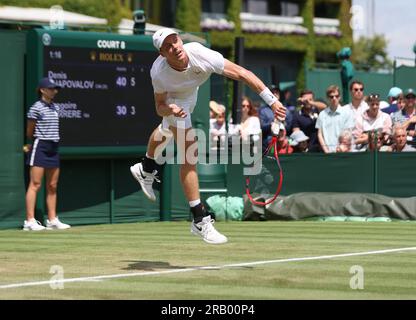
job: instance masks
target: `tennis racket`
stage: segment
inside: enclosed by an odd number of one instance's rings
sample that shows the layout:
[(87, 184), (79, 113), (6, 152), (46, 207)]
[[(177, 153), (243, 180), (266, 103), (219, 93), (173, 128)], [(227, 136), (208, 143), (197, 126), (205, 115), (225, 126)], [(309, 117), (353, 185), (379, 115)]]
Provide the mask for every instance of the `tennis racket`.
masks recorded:
[[(283, 179), (283, 171), (280, 162), (277, 149), (279, 133), (282, 125), (277, 119), (272, 124), (272, 137), (270, 142), (263, 154), (256, 160), (261, 162), (254, 165), (261, 165), (261, 171), (258, 175), (246, 176), (246, 193), (249, 199), (254, 205), (265, 206), (273, 202), (279, 195), (282, 187)], [(253, 193), (262, 194), (274, 194), (271, 198), (265, 201), (254, 200)]]

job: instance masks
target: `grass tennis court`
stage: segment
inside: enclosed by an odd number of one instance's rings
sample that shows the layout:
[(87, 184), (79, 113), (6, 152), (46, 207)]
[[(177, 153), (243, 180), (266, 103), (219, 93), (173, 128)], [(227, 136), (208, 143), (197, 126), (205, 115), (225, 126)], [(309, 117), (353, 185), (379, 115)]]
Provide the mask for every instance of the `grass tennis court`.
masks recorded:
[[(410, 250), (337, 257), (326, 259), (318, 257), (372, 251), (416, 247), (416, 224), (400, 222), (383, 223), (337, 222), (270, 222), (220, 222), (215, 225), (230, 239), (228, 244), (217, 246), (207, 244), (189, 233), (189, 222), (160, 222), (73, 227), (66, 231), (24, 232), (20, 230), (0, 230), (0, 299), (229, 299), (416, 299), (416, 248)], [(48, 273), (54, 264), (62, 267), (64, 279), (81, 278), (72, 282), (64, 282), (64, 289), (54, 289), (48, 284), (23, 285), (31, 282), (48, 281), (55, 275)], [(364, 272), (364, 289), (350, 289), (351, 276), (350, 267), (360, 265)], [(197, 269), (205, 266), (218, 266), (211, 269)], [(298, 259), (307, 257), (317, 257), (310, 260)], [(20, 284), (16, 287), (4, 287), (11, 284)], [(96, 278), (105, 275), (114, 276), (109, 278)]]

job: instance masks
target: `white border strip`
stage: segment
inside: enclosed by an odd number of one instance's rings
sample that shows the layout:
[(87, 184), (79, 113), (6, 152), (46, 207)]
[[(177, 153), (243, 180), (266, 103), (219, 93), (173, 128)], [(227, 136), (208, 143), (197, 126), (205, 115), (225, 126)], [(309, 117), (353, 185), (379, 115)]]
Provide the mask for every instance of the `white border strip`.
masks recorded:
[(252, 266), (288, 262), (305, 261), (320, 260), (369, 255), (381, 254), (406, 251), (416, 251), (416, 247), (408, 247), (406, 248), (388, 249), (384, 250), (350, 253), (330, 255), (306, 257), (259, 261), (240, 263), (211, 266), (197, 267), (159, 271), (155, 271), (131, 273), (118, 274), (84, 277), (55, 280), (32, 282), (20, 283), (4, 285), (0, 285), (0, 289), (6, 289), (24, 287), (46, 285), (56, 285), (61, 283), (82, 282), (94, 281), (106, 279), (122, 278), (142, 276), (160, 275), (195, 271), (202, 270), (216, 270), (228, 268)]
[(33, 166), (34, 164), (35, 155), (36, 153), (39, 141), (39, 139), (36, 139), (34, 142), (32, 151), (30, 161), (30, 166)]

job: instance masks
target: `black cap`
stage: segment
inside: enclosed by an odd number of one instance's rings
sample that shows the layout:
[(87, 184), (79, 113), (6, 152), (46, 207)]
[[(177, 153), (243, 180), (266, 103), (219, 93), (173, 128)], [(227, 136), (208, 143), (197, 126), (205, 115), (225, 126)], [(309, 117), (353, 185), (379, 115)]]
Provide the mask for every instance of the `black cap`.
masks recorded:
[(270, 84), (272, 85), (269, 85), (269, 90), (273, 92), (279, 92), (280, 94), (280, 90), (278, 86), (274, 84)]
[(416, 97), (416, 95), (414, 91), (412, 91), (414, 90), (409, 88), (405, 93), (405, 97), (407, 98), (412, 96), (415, 97)]
[(47, 77), (45, 78), (43, 78), (39, 81), (38, 88), (52, 88), (61, 89), (61, 85), (60, 87), (54, 80)]

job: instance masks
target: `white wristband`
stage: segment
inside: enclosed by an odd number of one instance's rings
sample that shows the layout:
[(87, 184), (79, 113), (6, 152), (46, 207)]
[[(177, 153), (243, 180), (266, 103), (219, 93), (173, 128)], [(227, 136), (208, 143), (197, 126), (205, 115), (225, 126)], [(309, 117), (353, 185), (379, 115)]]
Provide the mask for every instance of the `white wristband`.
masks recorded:
[(270, 90), (270, 89), (266, 87), (263, 91), (259, 94), (262, 99), (263, 99), (266, 104), (270, 106), (278, 100), (275, 96)]

